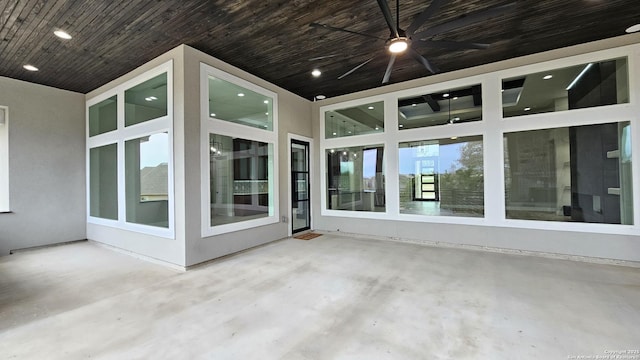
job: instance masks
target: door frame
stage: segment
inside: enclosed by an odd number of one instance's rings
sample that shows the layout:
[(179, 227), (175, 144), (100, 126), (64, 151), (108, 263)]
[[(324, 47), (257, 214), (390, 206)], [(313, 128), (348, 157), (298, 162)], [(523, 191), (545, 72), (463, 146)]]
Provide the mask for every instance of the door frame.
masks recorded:
[(314, 230), (313, 223), (313, 217), (314, 213), (313, 208), (313, 202), (312, 202), (314, 190), (314, 151), (313, 140), (314, 139), (295, 134), (289, 133), (287, 135), (287, 180), (288, 178), (287, 185), (288, 189), (287, 194), (287, 204), (288, 208), (287, 212), (288, 216), (287, 227), (288, 228), (287, 233), (290, 238), (293, 233), (292, 228), (293, 224), (292, 198), (292, 187), (291, 154), (292, 148), (291, 144), (293, 140), (301, 141), (309, 143), (309, 186), (311, 190), (309, 194), (309, 202), (310, 230)]

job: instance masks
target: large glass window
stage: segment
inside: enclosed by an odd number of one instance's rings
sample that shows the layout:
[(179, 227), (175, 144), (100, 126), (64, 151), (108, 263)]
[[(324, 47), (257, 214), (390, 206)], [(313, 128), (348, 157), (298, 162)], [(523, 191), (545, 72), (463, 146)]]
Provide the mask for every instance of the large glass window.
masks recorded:
[(126, 141), (125, 146), (126, 222), (168, 228), (168, 181), (169, 142), (168, 133), (164, 132)]
[(482, 93), (480, 84), (466, 87), (446, 90), (433, 93), (403, 98), (398, 99), (398, 114), (399, 128), (403, 130), (415, 128), (478, 121), (482, 120)]
[(214, 76), (209, 76), (208, 80), (209, 88), (209, 117), (266, 130), (273, 130), (273, 118), (274, 114), (273, 102), (273, 98), (251, 90)]
[(89, 180), (90, 216), (107, 219), (118, 220), (118, 203), (117, 180), (117, 145), (116, 143), (90, 149), (89, 159), (90, 163), (89, 172)]
[(117, 129), (117, 94), (109, 98), (89, 107), (89, 136), (93, 136), (115, 130)]
[(505, 153), (506, 217), (510, 219), (520, 219), (618, 224), (633, 224), (631, 135), (629, 122), (620, 122), (509, 133), (504, 135)]
[(384, 131), (384, 103), (382, 101), (360, 105), (353, 107), (325, 112), (325, 139), (335, 138), (377, 133)]
[(150, 120), (165, 116), (167, 115), (167, 73), (163, 73), (125, 91), (125, 126), (129, 126)]
[(481, 136), (430, 140), (399, 143), (399, 173), (400, 213), (405, 214), (462, 216), (481, 217), (484, 213), (483, 141)]
[(628, 69), (626, 57), (604, 61), (577, 65), (503, 80), (502, 85), (502, 91), (503, 113), (504, 117), (569, 110), (574, 109), (625, 103), (629, 103)]
[(360, 146), (344, 148), (335, 148), (326, 151), (327, 161), (327, 209), (340, 210), (382, 212), (386, 211), (385, 188), (385, 178), (384, 147), (380, 144), (370, 146)]
[[(91, 99), (87, 108), (89, 179), (87, 194), (89, 198), (88, 222), (93, 224), (115, 226), (119, 228), (165, 238), (175, 238), (173, 218), (172, 130), (173, 123), (172, 102), (172, 62), (169, 61), (130, 81), (117, 86), (99, 96), (100, 102)], [(107, 223), (101, 219), (114, 220)]]
[(215, 134), (210, 134), (209, 139), (210, 206), (211, 210), (210, 226), (215, 226), (268, 217), (274, 215), (274, 199), (273, 195), (274, 183), (273, 144)]

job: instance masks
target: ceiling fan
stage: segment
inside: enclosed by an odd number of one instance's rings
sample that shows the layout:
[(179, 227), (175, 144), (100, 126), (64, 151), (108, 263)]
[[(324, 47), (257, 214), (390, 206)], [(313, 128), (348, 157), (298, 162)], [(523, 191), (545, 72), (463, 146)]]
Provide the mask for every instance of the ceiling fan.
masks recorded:
[[(381, 84), (388, 84), (396, 58), (400, 55), (407, 53), (426, 68), (430, 72), (434, 74), (440, 71), (417, 51), (424, 47), (437, 47), (455, 50), (468, 49), (485, 49), (490, 45), (481, 43), (440, 40), (432, 40), (431, 38), (442, 33), (466, 26), (498, 16), (512, 9), (516, 4), (515, 2), (509, 3), (466, 15), (454, 20), (418, 31), (439, 9), (446, 0), (433, 0), (430, 5), (419, 14), (405, 30), (401, 28), (399, 22), (399, 0), (396, 0), (396, 19), (394, 23), (387, 0), (377, 0), (379, 6), (390, 31), (389, 39), (384, 39), (377, 36), (319, 23), (311, 23), (310, 26), (333, 31), (344, 32), (361, 36), (385, 41), (385, 47), (390, 53), (390, 58)], [(373, 56), (337, 78), (341, 79), (351, 74), (373, 60), (377, 56)], [(320, 59), (325, 57), (317, 57)]]

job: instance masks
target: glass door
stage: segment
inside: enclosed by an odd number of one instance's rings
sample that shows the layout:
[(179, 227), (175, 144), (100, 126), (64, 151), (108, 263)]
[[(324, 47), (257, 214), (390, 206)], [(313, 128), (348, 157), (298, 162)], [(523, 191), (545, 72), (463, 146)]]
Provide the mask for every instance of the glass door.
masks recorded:
[(310, 190), (309, 167), (309, 143), (297, 140), (292, 140), (291, 147), (291, 154), (292, 208), (292, 233), (294, 233), (310, 229)]

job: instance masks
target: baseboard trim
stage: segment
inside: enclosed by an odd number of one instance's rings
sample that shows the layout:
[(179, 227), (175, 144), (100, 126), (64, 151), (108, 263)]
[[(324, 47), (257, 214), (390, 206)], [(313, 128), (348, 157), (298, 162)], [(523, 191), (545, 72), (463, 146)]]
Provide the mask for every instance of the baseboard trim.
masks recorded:
[(566, 260), (605, 265), (612, 265), (636, 268), (640, 268), (640, 262), (575, 255), (553, 253), (524, 250), (501, 248), (486, 246), (461, 244), (457, 244), (444, 242), (437, 242), (425, 240), (404, 238), (390, 237), (343, 232), (314, 230), (314, 232), (332, 235), (358, 238), (363, 239), (371, 239), (381, 241), (387, 241), (414, 244), (434, 247), (466, 250), (473, 251), (479, 251), (512, 255), (537, 257), (560, 260)]
[(85, 242), (88, 240), (86, 239), (82, 239), (78, 240), (75, 240), (56, 243), (36, 246), (24, 248), (17, 249), (13, 249), (9, 251), (9, 255), (37, 250), (54, 247), (68, 245), (76, 243)]
[(93, 244), (103, 247), (109, 250), (130, 256), (130, 257), (145, 261), (166, 267), (175, 270), (179, 272), (186, 272), (187, 268), (182, 266), (171, 263), (166, 261), (143, 255), (124, 249), (116, 247), (112, 245), (104, 243), (89, 239), (88, 241)]

